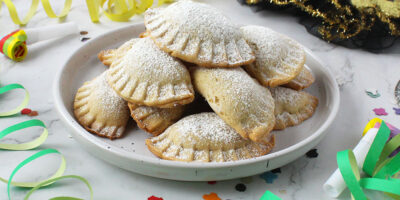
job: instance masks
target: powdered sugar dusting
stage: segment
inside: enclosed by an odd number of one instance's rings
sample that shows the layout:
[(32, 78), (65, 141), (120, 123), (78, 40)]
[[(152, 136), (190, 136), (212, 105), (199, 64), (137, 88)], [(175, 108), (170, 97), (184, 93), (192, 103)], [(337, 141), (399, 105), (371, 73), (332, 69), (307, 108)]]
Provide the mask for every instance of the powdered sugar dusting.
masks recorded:
[(227, 38), (236, 38), (241, 37), (237, 27), (223, 14), (217, 9), (205, 4), (189, 1), (179, 1), (163, 9), (163, 15), (165, 19), (169, 22), (175, 23), (182, 32), (195, 33), (199, 38), (204, 39), (210, 39), (214, 42), (218, 42)]
[(241, 27), (243, 35), (255, 53), (256, 59), (255, 63), (256, 67), (261, 68), (263, 67), (268, 69), (265, 73), (269, 70), (274, 70), (274, 72), (284, 74), (290, 74), (295, 69), (303, 66), (299, 66), (299, 63), (302, 63), (304, 58), (304, 52), (301, 46), (295, 41), (291, 39), (268, 28), (259, 26), (250, 25), (250, 26)]
[(232, 128), (225, 123), (219, 116), (214, 113), (201, 113), (199, 114), (191, 115), (182, 119), (170, 127), (162, 134), (151, 139), (151, 141), (157, 149), (159, 149), (163, 156), (169, 159), (174, 159), (188, 161), (196, 160), (194, 161), (218, 162), (245, 159), (252, 157), (257, 157), (267, 152), (272, 146), (261, 144), (257, 144), (243, 138)]
[[(230, 69), (224, 68), (215, 68), (211, 69), (203, 68), (198, 68), (195, 70), (207, 71), (208, 80), (215, 82), (212, 84), (218, 86), (218, 91), (213, 91), (209, 94), (203, 94), (214, 110), (219, 114), (225, 110), (223, 109), (228, 109), (237, 114), (238, 115), (246, 116), (242, 118), (252, 119), (242, 123), (243, 127), (251, 129), (256, 126), (265, 125), (271, 123), (270, 119), (273, 118), (274, 103), (269, 91), (264, 87), (259, 84), (253, 79), (241, 68), (234, 68)], [(221, 99), (217, 99), (225, 96), (229, 98), (229, 108), (223, 108), (224, 104), (222, 101), (226, 102), (228, 100)]]
[(177, 122), (174, 126), (178, 126), (177, 133), (182, 133), (187, 135), (181, 135), (181, 137), (186, 137), (186, 141), (187, 140), (193, 143), (194, 146), (197, 141), (208, 141), (214, 143), (235, 143), (242, 140), (240, 136), (234, 129), (229, 126), (219, 117), (214, 113), (200, 113), (202, 114), (192, 115), (187, 117)]
[(188, 62), (192, 62), (201, 65), (216, 67), (221, 66), (238, 66), (242, 64), (247, 64), (254, 60), (254, 56), (250, 47), (244, 40), (238, 26), (233, 23), (220, 11), (206, 4), (189, 1), (179, 1), (163, 9), (149, 9), (145, 14), (145, 21), (146, 27), (150, 32), (151, 37), (165, 50), (176, 52), (172, 54)]
[(106, 80), (106, 72), (103, 72), (102, 74), (91, 82), (90, 83), (92, 86), (92, 91), (93, 91), (92, 95), (94, 95), (94, 98), (98, 98), (101, 101), (99, 105), (103, 107), (105, 111), (105, 112), (102, 113), (108, 116), (107, 117), (113, 118), (121, 116), (121, 114), (126, 116), (130, 114), (128, 114), (127, 106), (126, 102), (120, 97), (117, 94), (109, 85)]
[[(131, 73), (137, 73), (138, 78), (144, 76), (149, 79), (159, 80), (168, 79), (182, 79), (183, 75), (188, 75), (187, 69), (178, 61), (164, 52), (159, 49), (150, 38), (146, 37), (147, 38), (140, 39), (128, 52), (126, 56), (124, 56), (123, 60), (120, 65), (123, 66), (128, 66), (124, 68)], [(140, 70), (137, 69), (137, 67), (131, 67), (133, 66), (140, 66)]]

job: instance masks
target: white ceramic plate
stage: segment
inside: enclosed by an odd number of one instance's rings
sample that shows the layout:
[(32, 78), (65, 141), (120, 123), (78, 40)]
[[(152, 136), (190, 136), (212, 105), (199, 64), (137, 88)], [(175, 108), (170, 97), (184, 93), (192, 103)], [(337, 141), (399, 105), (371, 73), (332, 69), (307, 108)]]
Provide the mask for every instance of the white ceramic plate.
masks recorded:
[(121, 168), (145, 175), (167, 179), (191, 181), (199, 181), (222, 180), (254, 175), (280, 167), (298, 158), (317, 145), (326, 133), (326, 130), (335, 118), (339, 105), (339, 92), (336, 82), (327, 68), (314, 56), (310, 50), (306, 50), (307, 54), (307, 65), (315, 75), (316, 81), (307, 91), (318, 97), (319, 104), (314, 116), (300, 125), (276, 132), (276, 146), (270, 154), (261, 157), (239, 161), (220, 163), (191, 163), (163, 160), (156, 157), (146, 148), (144, 140), (151, 136), (138, 128), (133, 122), (129, 125), (125, 137), (112, 141), (92, 135), (79, 125), (73, 114), (73, 102), (76, 91), (84, 82), (92, 79), (107, 69), (97, 58), (98, 52), (104, 49), (115, 48), (133, 37), (137, 37), (144, 29), (144, 24), (137, 24), (109, 32), (91, 40), (75, 51), (58, 73), (55, 80), (54, 95), (56, 108), (66, 126), (70, 129), (73, 136), (87, 151), (104, 160)]

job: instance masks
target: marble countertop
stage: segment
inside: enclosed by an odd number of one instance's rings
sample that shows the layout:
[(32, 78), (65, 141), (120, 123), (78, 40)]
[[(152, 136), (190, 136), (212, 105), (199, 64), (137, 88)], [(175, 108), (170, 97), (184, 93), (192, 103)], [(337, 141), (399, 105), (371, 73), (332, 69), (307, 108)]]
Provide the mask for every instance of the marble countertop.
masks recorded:
[[(152, 195), (162, 197), (166, 200), (175, 199), (201, 199), (202, 195), (212, 192), (217, 193), (221, 199), (245, 199), (258, 200), (267, 189), (284, 199), (302, 200), (307, 199), (331, 199), (322, 191), (322, 185), (336, 168), (336, 152), (353, 147), (359, 142), (364, 125), (375, 116), (373, 108), (384, 107), (390, 115), (381, 117), (396, 126), (400, 127), (400, 115), (395, 115), (392, 109), (395, 105), (393, 93), (395, 85), (400, 78), (400, 48), (396, 47), (379, 54), (358, 50), (349, 49), (325, 42), (311, 35), (298, 22), (297, 18), (283, 13), (266, 11), (254, 12), (248, 7), (229, 0), (222, 1), (206, 0), (206, 2), (222, 10), (237, 23), (263, 25), (294, 38), (313, 51), (333, 72), (340, 86), (341, 104), (336, 120), (328, 130), (328, 134), (316, 148), (319, 154), (318, 158), (308, 158), (304, 156), (281, 168), (281, 172), (273, 183), (269, 184), (257, 176), (251, 178), (220, 181), (213, 185), (202, 182), (179, 182), (148, 177), (122, 170), (94, 157), (85, 151), (80, 146), (70, 135), (58, 117), (54, 109), (51, 88), (55, 74), (73, 51), (84, 44), (78, 35), (44, 42), (30, 46), (27, 60), (17, 64), (0, 55), (0, 79), (2, 85), (18, 82), (26, 87), (32, 96), (29, 107), (39, 112), (38, 118), (44, 121), (48, 127), (50, 135), (47, 142), (39, 148), (55, 148), (62, 152), (68, 163), (66, 174), (76, 174), (87, 178), (93, 187), (95, 200), (121, 199), (146, 199)], [(130, 22), (124, 23), (113, 22), (102, 15), (100, 24), (91, 23), (84, 1), (74, 1), (72, 9), (66, 20), (78, 23), (80, 29), (90, 33), (86, 36), (92, 38), (107, 31), (142, 21), (142, 16), (134, 16)], [(32, 199), (44, 199), (59, 195), (65, 195), (88, 198), (88, 193), (83, 184), (68, 180), (59, 182), (50, 187), (42, 189), (32, 196)], [(0, 151), (0, 177), (7, 177), (19, 162), (35, 151), (16, 152)], [(15, 180), (28, 180), (34, 173), (36, 178), (44, 177), (49, 170), (57, 168), (58, 158), (49, 156), (46, 166), (41, 166), (39, 162), (33, 162), (31, 166), (16, 176)], [(26, 27), (37, 27), (58, 23), (58, 19), (50, 19), (45, 14), (42, 7)], [(4, 7), (0, 13), (0, 35), (2, 36), (18, 28), (11, 21)], [(13, 99), (23, 96), (16, 91), (15, 95), (5, 95), (0, 98), (0, 108), (15, 105)], [(12, 124), (28, 119), (27, 116), (0, 119), (0, 125), (2, 129)], [(365, 94), (366, 88), (377, 88), (382, 96), (374, 100)], [(22, 199), (27, 190), (12, 188), (12, 199)], [(0, 199), (7, 199), (7, 184), (0, 184)], [(244, 182), (248, 189), (244, 192), (235, 191), (235, 185)], [(17, 1), (19, 13), (26, 13), (28, 6)], [(27, 137), (9, 136), (8, 140), (23, 141)], [(370, 193), (372, 199), (384, 199), (379, 193)], [(63, 2), (55, 2), (54, 7), (61, 8)], [(350, 199), (346, 192), (340, 199)], [(34, 134), (26, 133), (31, 138)]]

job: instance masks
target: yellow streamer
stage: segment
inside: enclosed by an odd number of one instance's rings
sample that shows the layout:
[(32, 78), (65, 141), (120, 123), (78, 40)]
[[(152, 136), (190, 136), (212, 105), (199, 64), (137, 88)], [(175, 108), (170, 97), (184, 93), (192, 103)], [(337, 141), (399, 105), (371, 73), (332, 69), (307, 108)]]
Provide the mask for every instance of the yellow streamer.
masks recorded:
[[(144, 12), (153, 5), (153, 0), (140, 0), (140, 3), (135, 0), (86, 0), (86, 3), (90, 17), (92, 22), (96, 23), (99, 22), (100, 9), (104, 9), (104, 14), (113, 21), (128, 21), (132, 16), (136, 14), (140, 14)], [(0, 0), (0, 10), (3, 2), (8, 9), (11, 18), (14, 23), (22, 26), (27, 24), (37, 11), (39, 3), (39, 0), (33, 0), (30, 8), (24, 19), (20, 20), (18, 13), (15, 6), (11, 0)], [(65, 0), (64, 7), (59, 15), (55, 14), (50, 4), (49, 0), (41, 0), (42, 5), (48, 17), (53, 18), (57, 18), (61, 19), (67, 16), (71, 8), (72, 0)], [(170, 3), (174, 0), (158, 0), (157, 7), (165, 3)], [(107, 10), (102, 8), (107, 1)]]

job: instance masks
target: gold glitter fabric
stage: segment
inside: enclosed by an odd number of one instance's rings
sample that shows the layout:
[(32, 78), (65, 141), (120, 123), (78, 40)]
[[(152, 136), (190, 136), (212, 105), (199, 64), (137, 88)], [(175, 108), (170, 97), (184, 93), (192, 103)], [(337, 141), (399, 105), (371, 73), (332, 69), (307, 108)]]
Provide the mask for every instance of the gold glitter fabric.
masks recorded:
[(387, 33), (393, 36), (400, 36), (400, 0), (245, 0), (247, 4), (251, 5), (255, 4), (266, 3), (272, 4), (278, 6), (291, 6), (296, 7), (315, 18), (321, 19), (321, 23), (318, 28), (318, 32), (322, 38), (328, 41), (348, 39), (356, 36), (364, 31), (370, 31), (373, 26), (379, 21), (387, 26)]

